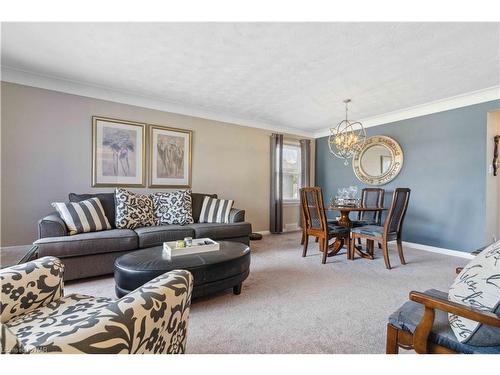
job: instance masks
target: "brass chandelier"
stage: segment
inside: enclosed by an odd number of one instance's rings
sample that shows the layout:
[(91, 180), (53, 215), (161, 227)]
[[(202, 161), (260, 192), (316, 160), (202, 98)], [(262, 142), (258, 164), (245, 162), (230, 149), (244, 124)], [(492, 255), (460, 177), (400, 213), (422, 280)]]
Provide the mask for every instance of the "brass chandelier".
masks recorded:
[(351, 101), (351, 99), (346, 99), (343, 101), (345, 104), (345, 119), (340, 122), (336, 127), (330, 128), (330, 134), (328, 142), (330, 152), (337, 157), (344, 160), (344, 165), (349, 165), (348, 159), (352, 158), (355, 154), (361, 150), (366, 140), (366, 132), (361, 122), (352, 122), (348, 120), (348, 105)]

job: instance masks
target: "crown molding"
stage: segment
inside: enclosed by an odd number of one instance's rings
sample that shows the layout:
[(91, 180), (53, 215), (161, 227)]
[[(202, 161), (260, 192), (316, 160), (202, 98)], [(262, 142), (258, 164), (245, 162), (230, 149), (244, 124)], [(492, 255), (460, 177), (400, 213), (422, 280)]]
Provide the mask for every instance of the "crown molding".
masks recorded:
[(1, 81), (56, 91), (76, 95), (125, 104), (195, 117), (248, 127), (261, 129), (293, 135), (301, 136), (313, 139), (314, 133), (291, 127), (277, 126), (262, 122), (249, 120), (201, 109), (191, 108), (180, 104), (143, 96), (138, 94), (114, 89), (106, 87), (53, 77), (16, 69), (5, 66), (1, 66)]
[[(163, 111), (178, 114), (212, 120), (242, 126), (256, 128), (310, 138), (318, 138), (330, 135), (329, 128), (316, 131), (307, 131), (290, 126), (289, 127), (279, 126), (257, 121), (249, 120), (201, 109), (191, 108), (178, 103), (168, 102), (160, 99), (152, 98), (133, 93), (96, 85), (53, 77), (2, 66), (1, 71), (1, 80), (7, 82), (45, 89), (114, 102)], [(366, 128), (391, 123), (398, 121), (458, 108), (489, 101), (500, 99), (500, 85), (488, 88), (400, 110), (365, 118), (360, 120)]]
[[(359, 120), (365, 128), (386, 124), (439, 112), (463, 107), (476, 104), (490, 101), (500, 99), (500, 85), (463, 94), (404, 109), (366, 118)], [(324, 137), (330, 135), (330, 129), (327, 128), (314, 132), (314, 138)]]

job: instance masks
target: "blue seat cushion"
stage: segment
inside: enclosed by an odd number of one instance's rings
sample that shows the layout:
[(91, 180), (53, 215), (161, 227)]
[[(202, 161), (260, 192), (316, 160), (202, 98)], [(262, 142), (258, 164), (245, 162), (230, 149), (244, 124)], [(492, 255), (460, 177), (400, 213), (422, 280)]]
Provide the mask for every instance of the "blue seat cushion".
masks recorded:
[(352, 220), (353, 226), (354, 227), (358, 227), (370, 225), (377, 225), (377, 222), (374, 220)]
[(364, 226), (356, 227), (350, 230), (354, 233), (370, 236), (377, 237), (383, 237), (384, 226), (372, 225), (366, 225)]
[[(459, 353), (466, 354), (500, 354), (500, 346), (487, 347), (483, 346), (475, 346), (464, 344), (458, 342), (450, 326), (447, 313), (436, 309), (434, 323), (432, 330), (429, 336), (429, 340), (434, 343), (452, 350)], [(424, 305), (412, 301), (407, 301), (396, 311), (389, 316), (389, 323), (397, 328), (414, 334), (416, 328), (423, 316), (424, 310)], [(433, 289), (427, 291), (424, 293), (448, 300), (447, 293)]]
[(328, 224), (329, 232), (330, 235), (345, 235), (349, 234), (350, 229), (342, 226), (332, 224)]

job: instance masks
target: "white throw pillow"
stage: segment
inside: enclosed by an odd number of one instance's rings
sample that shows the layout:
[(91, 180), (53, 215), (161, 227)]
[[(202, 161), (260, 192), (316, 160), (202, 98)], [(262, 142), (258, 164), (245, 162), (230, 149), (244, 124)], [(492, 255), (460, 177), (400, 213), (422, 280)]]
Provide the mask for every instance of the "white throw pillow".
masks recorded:
[[(458, 275), (450, 288), (448, 298), (451, 301), (485, 312), (492, 312), (500, 316), (500, 241), (489, 246), (474, 258)], [(470, 345), (481, 346), (495, 346), (500, 345), (500, 328), (489, 326), (452, 314), (448, 314), (450, 325), (459, 342)]]

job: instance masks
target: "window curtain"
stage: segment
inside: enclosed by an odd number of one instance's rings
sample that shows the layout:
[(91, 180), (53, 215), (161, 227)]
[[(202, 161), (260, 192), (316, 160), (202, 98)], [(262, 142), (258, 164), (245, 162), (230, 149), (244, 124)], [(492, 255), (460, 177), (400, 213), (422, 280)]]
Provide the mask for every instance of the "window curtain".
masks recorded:
[(283, 166), (283, 134), (271, 134), (271, 175), (270, 198), (270, 233), (282, 233), (283, 229)]
[(310, 168), (311, 162), (310, 147), (311, 141), (308, 139), (300, 140), (301, 158), (301, 188), (310, 186), (310, 175), (311, 177)]
[[(301, 178), (300, 180), (301, 184), (301, 188), (310, 186), (310, 180), (311, 172), (310, 174), (311, 162), (311, 155), (310, 148), (311, 140), (307, 139), (300, 140), (301, 158)], [(301, 208), (300, 211), (300, 218), (299, 222), (301, 227), (304, 228), (304, 216)]]

